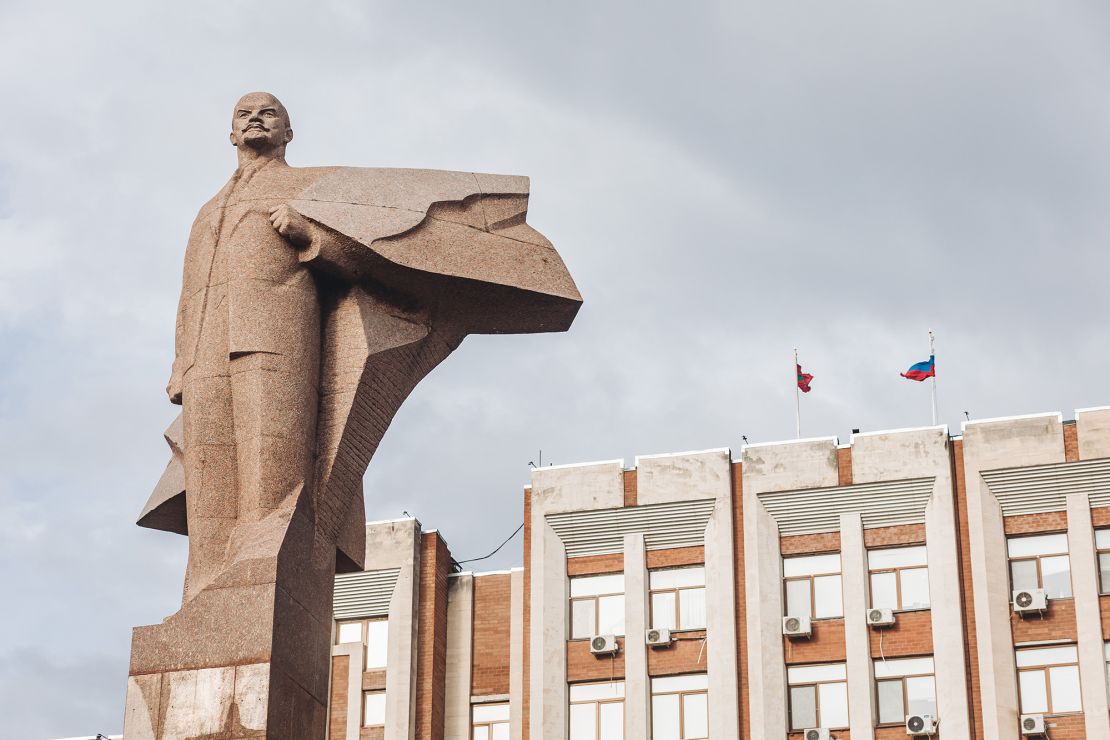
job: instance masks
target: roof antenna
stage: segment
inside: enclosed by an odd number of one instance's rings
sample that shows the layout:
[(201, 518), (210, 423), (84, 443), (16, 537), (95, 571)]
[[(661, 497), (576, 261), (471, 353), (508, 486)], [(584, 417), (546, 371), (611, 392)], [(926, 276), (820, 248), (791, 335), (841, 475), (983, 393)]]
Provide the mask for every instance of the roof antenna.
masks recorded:
[(748, 443), (748, 438), (745, 436), (747, 435), (741, 435), (742, 440), (746, 446)]
[(539, 452), (538, 460), (539, 460), (538, 466), (534, 461), (529, 461), (528, 465), (534, 469), (538, 467), (542, 467), (542, 448)]
[(965, 410), (963, 412), (967, 421), (970, 421), (970, 417), (969, 412)]

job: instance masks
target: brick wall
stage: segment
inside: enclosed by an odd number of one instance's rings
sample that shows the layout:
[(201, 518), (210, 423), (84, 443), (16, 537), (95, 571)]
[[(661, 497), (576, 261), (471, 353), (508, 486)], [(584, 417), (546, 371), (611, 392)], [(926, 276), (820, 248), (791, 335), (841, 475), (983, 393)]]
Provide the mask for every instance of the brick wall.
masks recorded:
[(705, 561), (705, 552), (702, 546), (675, 548), (660, 550), (649, 550), (646, 554), (646, 565), (649, 570), (690, 566), (703, 565)]
[(623, 647), (626, 638), (619, 637), (618, 642), (623, 649), (615, 655), (595, 655), (590, 652), (590, 640), (580, 640), (568, 641), (566, 647), (567, 675), (568, 683), (587, 681), (601, 681), (622, 680), (624, 676), (625, 661)]
[(1011, 612), (1011, 625), (1014, 644), (1052, 640), (1077, 640), (1077, 630), (1074, 603), (1072, 599), (1049, 600), (1048, 610), (1042, 613), (1021, 615)]
[(897, 612), (895, 624), (884, 628), (869, 628), (870, 651), (873, 659), (933, 655), (933, 640), (930, 610)]
[(637, 471), (633, 469), (623, 471), (624, 499), (622, 504), (626, 507), (637, 506)]
[(1061, 511), (1009, 516), (1004, 517), (1004, 531), (1007, 536), (1027, 534), (1050, 533), (1067, 532), (1067, 516), (1066, 512)]
[(967, 677), (970, 694), (969, 705), (972, 717), (972, 728), (975, 740), (983, 739), (983, 724), (977, 650), (977, 642), (970, 553), (970, 548), (962, 440), (954, 440), (951, 447), (952, 453), (952, 473), (956, 491), (956, 503), (959, 534), (958, 544), (961, 568), (961, 586), (960, 590), (964, 616), (964, 636), (968, 659), (967, 668)]
[(733, 510), (733, 533), (735, 592), (735, 612), (737, 616), (737, 658), (740, 713), (740, 737), (745, 738), (751, 737), (747, 657), (747, 638), (745, 600), (745, 563), (743, 547), (744, 520), (742, 480), (742, 463), (735, 463), (731, 465)]
[(886, 527), (864, 529), (864, 544), (867, 549), (925, 544), (926, 540), (925, 526), (921, 524), (911, 524)]
[(449, 571), (450, 557), (446, 544), (436, 531), (422, 534), (421, 547), (418, 624), (416, 713), (416, 737), (422, 740), (444, 740), (447, 602), (447, 576)]
[(780, 538), (780, 552), (785, 557), (793, 555), (839, 552), (841, 548), (840, 532), (829, 532), (820, 534), (784, 536)]
[(1064, 421), (1062, 426), (1064, 443), (1065, 457), (1065, 462), (1074, 462), (1079, 460), (1079, 451), (1077, 429), (1076, 421)]
[(329, 701), (329, 739), (334, 740), (346, 740), (346, 729), (348, 710), (349, 667), (349, 656), (341, 655), (332, 657), (332, 671)]
[(674, 634), (675, 640), (670, 647), (648, 648), (648, 676), (661, 676), (691, 673), (704, 673), (707, 669), (705, 630), (685, 631)]
[(601, 555), (567, 558), (567, 571), (568, 577), (620, 573), (624, 572), (624, 553), (613, 553)]
[(838, 486), (845, 486), (852, 485), (853, 481), (852, 454), (852, 447), (843, 447), (837, 449), (838, 475)]
[(511, 578), (508, 573), (475, 576), (474, 581), (474, 593), (471, 692), (474, 696), (509, 693), (509, 656)]
[(822, 619), (812, 621), (812, 636), (808, 639), (793, 639), (783, 637), (785, 661), (787, 665), (840, 661), (845, 661), (844, 619)]

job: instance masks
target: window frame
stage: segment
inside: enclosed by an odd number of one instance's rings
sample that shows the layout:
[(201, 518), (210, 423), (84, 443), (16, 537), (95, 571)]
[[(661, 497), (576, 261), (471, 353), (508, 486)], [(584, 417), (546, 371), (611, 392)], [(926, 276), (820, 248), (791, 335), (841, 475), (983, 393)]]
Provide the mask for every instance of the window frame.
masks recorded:
[[(1083, 713), (1082, 678), (1079, 669), (1077, 642), (1056, 645), (1030, 646), (1015, 649), (1015, 655), (1025, 650), (1036, 650), (1040, 649), (1069, 647), (1075, 650), (1076, 658), (1074, 662), (1058, 663), (1047, 663), (1039, 665), (1020, 667), (1016, 668), (1018, 689), (1019, 708), (1023, 713), (1025, 709), (1021, 706), (1024, 702), (1021, 693), (1021, 674), (1037, 672), (1041, 673), (1045, 691), (1045, 701), (1047, 709), (1043, 714), (1047, 717), (1052, 716), (1071, 716)], [(1059, 667), (1074, 667), (1076, 671), (1077, 683), (1077, 694), (1080, 705), (1079, 709), (1059, 712), (1055, 711), (1049, 674), (1050, 669)]]
[(380, 727), (384, 728), (386, 724), (384, 715), (386, 707), (383, 706), (383, 721), (379, 724), (366, 724), (367, 720), (366, 715), (366, 701), (369, 696), (380, 696), (384, 699), (387, 692), (383, 689), (376, 689), (374, 690), (363, 690), (362, 695), (362, 700), (360, 710), (360, 728), (376, 728)]
[[(622, 679), (610, 681), (590, 681), (572, 684), (568, 688), (568, 707), (567, 714), (568, 722), (567, 733), (569, 738), (571, 730), (569, 723), (572, 707), (576, 705), (585, 705), (589, 704), (594, 706), (594, 738), (601, 738), (601, 706), (608, 704), (620, 704), (622, 708), (622, 716), (623, 716), (626, 697), (624, 686), (625, 681)], [(621, 684), (621, 697), (614, 698), (575, 700), (569, 698), (570, 687), (577, 686), (604, 685), (607, 684)], [(622, 724), (620, 736), (624, 737), (624, 728)]]
[[(649, 587), (648, 598), (648, 623), (651, 629), (658, 629), (655, 623), (655, 614), (654, 595), (674, 593), (674, 606), (673, 623), (677, 627), (671, 628), (671, 632), (688, 631), (696, 631), (708, 629), (706, 625), (687, 627), (681, 625), (681, 592), (699, 590), (703, 591), (703, 600), (706, 589), (705, 580), (705, 565), (696, 565), (694, 566), (683, 566), (672, 568), (660, 568), (649, 571), (648, 576)], [(692, 570), (696, 568), (702, 571), (702, 583), (698, 586), (682, 586), (659, 588), (650, 588), (651, 574), (656, 572), (682, 570)]]
[(868, 608), (876, 608), (873, 601), (874, 587), (874, 576), (889, 573), (893, 573), (895, 577), (895, 586), (897, 605), (894, 609), (895, 612), (926, 611), (931, 609), (931, 592), (928, 606), (916, 606), (906, 607), (903, 602), (902, 585), (902, 571), (925, 570), (927, 580), (929, 579), (927, 553), (925, 544), (914, 544), (895, 547), (872, 548), (867, 550), (868, 556), (872, 552), (916, 548), (926, 549), (926, 563), (922, 565), (896, 566), (872, 569), (868, 567), (868, 596), (871, 606)]
[[(508, 730), (511, 724), (511, 713), (510, 704), (506, 702), (489, 702), (487, 703), (472, 703), (470, 717), (470, 740), (474, 740), (475, 733), (480, 728), (487, 728), (487, 737), (493, 739), (493, 727), (504, 725)], [(477, 721), (475, 718), (475, 710), (480, 708), (497, 707), (503, 706), (510, 714), (510, 719), (501, 719)]]
[[(1037, 575), (1037, 589), (1046, 591), (1048, 598), (1052, 600), (1074, 599), (1074, 586), (1070, 558), (1070, 549), (1065, 543), (1065, 547), (1062, 551), (1046, 552), (1033, 555), (1009, 556), (1010, 542), (1014, 540), (1027, 539), (1057, 535), (1064, 535), (1066, 543), (1066, 532), (1053, 531), (1007, 536), (1007, 567), (1011, 593), (1019, 589), (1014, 582), (1013, 564), (1017, 562), (1025, 562), (1034, 561)], [(1045, 558), (1057, 558), (1065, 556), (1068, 560), (1068, 581), (1070, 596), (1053, 596), (1048, 594), (1045, 586), (1041, 560)], [(1096, 568), (1099, 563), (1096, 556)]]
[[(812, 621), (844, 618), (843, 589), (843, 565), (842, 554), (839, 550), (835, 552), (811, 553), (783, 558), (782, 595), (784, 617), (791, 616), (807, 616), (789, 613), (787, 586), (789, 582), (809, 580), (810, 612), (809, 617)], [(835, 576), (840, 579), (841, 601), (840, 615), (817, 617), (815, 579)], [(836, 554), (841, 568), (836, 571), (813, 573), (805, 575), (785, 576), (785, 562), (789, 560), (813, 557), (818, 557)]]
[(1098, 535), (1101, 530), (1110, 533), (1110, 528), (1103, 527), (1094, 529), (1094, 535), (1096, 554), (1096, 566), (1099, 572), (1099, 595), (1110, 595), (1110, 583), (1104, 582), (1102, 577), (1103, 571), (1101, 560), (1103, 555), (1110, 556), (1110, 543), (1103, 547), (1099, 547), (1098, 542)]
[(832, 663), (823, 663), (791, 665), (787, 668), (798, 668), (816, 666), (828, 666), (832, 665), (843, 666), (845, 671), (845, 678), (814, 681), (808, 681), (800, 683), (790, 683), (788, 677), (787, 686), (787, 720), (788, 732), (801, 732), (811, 727), (795, 728), (792, 723), (792, 689), (803, 688), (812, 688), (814, 699), (814, 713), (816, 721), (815, 727), (833, 730), (849, 730), (849, 725), (837, 726), (829, 726), (822, 723), (821, 694), (819, 687), (823, 685), (838, 684), (844, 684), (846, 700), (846, 714), (850, 713), (850, 709), (847, 705), (848, 694), (847, 679), (847, 665), (843, 662), (836, 662)]
[[(568, 641), (585, 641), (590, 640), (594, 637), (603, 634), (610, 634), (600, 632), (599, 622), (600, 616), (599, 600), (603, 598), (621, 597), (622, 599), (626, 598), (626, 589), (619, 592), (610, 592), (594, 594), (586, 596), (570, 596), (568, 606), (568, 630), (569, 634)], [(591, 634), (585, 637), (573, 637), (574, 631), (574, 606), (576, 602), (586, 602), (593, 601), (593, 626)], [(623, 577), (625, 575), (623, 571), (616, 572), (591, 574), (575, 577), (579, 578), (589, 578), (619, 575)], [(626, 636), (627, 626), (625, 625), (621, 633), (616, 633), (615, 636)], [(568, 582), (568, 591), (570, 587)]]
[(904, 725), (907, 717), (912, 716), (908, 713), (909, 701), (908, 688), (906, 684), (906, 679), (917, 678), (933, 678), (933, 688), (934, 702), (936, 702), (935, 667), (932, 673), (915, 673), (874, 679), (875, 689), (875, 708), (877, 720), (881, 715), (879, 684), (897, 682), (901, 685), (903, 717), (899, 722), (887, 722), (877, 721), (876, 727), (896, 727)]
[[(664, 691), (656, 691), (652, 685), (650, 692), (650, 698), (652, 702), (652, 708), (654, 713), (654, 699), (658, 696), (678, 696), (679, 713), (678, 718), (678, 726), (679, 740), (708, 740), (709, 718), (712, 716), (709, 709), (708, 687), (695, 689), (684, 689)], [(685, 738), (685, 696), (704, 695), (706, 699), (706, 718), (707, 736), (701, 737)], [(659, 676), (651, 678), (668, 678), (671, 676)]]

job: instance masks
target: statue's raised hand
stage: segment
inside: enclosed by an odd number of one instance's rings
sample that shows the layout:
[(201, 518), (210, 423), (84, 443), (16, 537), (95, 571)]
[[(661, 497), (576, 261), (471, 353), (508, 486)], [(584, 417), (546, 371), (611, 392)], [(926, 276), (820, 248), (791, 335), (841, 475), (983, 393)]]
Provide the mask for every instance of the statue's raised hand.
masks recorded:
[(302, 248), (310, 243), (312, 236), (311, 226), (308, 220), (294, 209), (286, 204), (283, 204), (270, 209), (270, 220), (275, 230), (282, 236), (292, 242), (295, 247)]

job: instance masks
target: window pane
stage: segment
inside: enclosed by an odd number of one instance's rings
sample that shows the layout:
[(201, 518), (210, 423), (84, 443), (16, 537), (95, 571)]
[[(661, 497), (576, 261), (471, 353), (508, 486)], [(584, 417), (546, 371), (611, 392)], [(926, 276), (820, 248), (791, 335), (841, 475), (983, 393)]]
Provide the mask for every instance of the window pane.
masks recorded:
[(473, 709), (473, 718), (475, 722), (505, 721), (509, 719), (509, 704), (490, 704), (488, 705), (476, 705)]
[(600, 727), (599, 740), (623, 740), (624, 730), (623, 702), (608, 702), (600, 705)]
[(597, 740), (596, 724), (597, 720), (597, 704), (593, 703), (573, 704), (570, 708), (570, 740)]
[(933, 676), (918, 676), (905, 679), (908, 707), (908, 714), (937, 716), (937, 711), (935, 693), (935, 682)]
[(886, 680), (877, 682), (879, 723), (900, 723), (904, 721), (905, 715), (903, 704), (903, 695), (902, 680)]
[(811, 582), (807, 579), (786, 581), (786, 616), (812, 616), (811, 593)]
[(814, 577), (814, 617), (818, 618), (843, 616), (841, 577), (837, 576)]
[(683, 695), (683, 716), (684, 740), (708, 738), (708, 707), (707, 694), (703, 693)]
[(592, 637), (595, 633), (595, 600), (591, 599), (571, 601), (571, 639), (582, 639)]
[(688, 567), (682, 568), (651, 571), (649, 575), (649, 588), (654, 589), (705, 586), (704, 567)]
[(706, 626), (705, 588), (694, 588), (679, 591), (680, 605), (680, 628), (685, 629), (700, 629)]
[(841, 569), (840, 553), (786, 558), (783, 561), (783, 573), (785, 577), (840, 573)]
[(570, 593), (571, 597), (624, 593), (624, 574), (612, 574), (599, 576), (577, 577), (570, 579)]
[(488, 726), (482, 725), (484, 726), (475, 727), (473, 731), (473, 740), (489, 740), (490, 736), (490, 732)]
[(1044, 671), (1034, 670), (1019, 672), (1019, 684), (1021, 704), (1021, 712), (1026, 714), (1033, 713), (1044, 713), (1048, 711)]
[(891, 568), (898, 568), (910, 566), (925, 566), (927, 562), (926, 548), (922, 546), (910, 547), (888, 548), (868, 551), (868, 566), (870, 570), (881, 570)]
[(651, 689), (653, 694), (662, 694), (674, 692), (708, 690), (708, 679), (707, 674), (687, 674), (674, 676), (651, 678)]
[(510, 726), (506, 721), (492, 725), (491, 740), (510, 740)]
[(1069, 556), (1062, 556), (1046, 557), (1041, 559), (1041, 569), (1043, 581), (1043, 587), (1046, 591), (1049, 598), (1070, 598), (1072, 594), (1070, 575)]
[(384, 725), (385, 721), (386, 697), (384, 692), (369, 692), (364, 694), (364, 705), (363, 726), (377, 726)]
[(1067, 553), (1068, 549), (1066, 533), (1026, 537), (1017, 537), (1007, 539), (1009, 557), (1018, 557)]
[(920, 658), (892, 659), (883, 660), (877, 659), (874, 662), (874, 675), (878, 678), (900, 677), (910, 675), (932, 674), (934, 670), (934, 662), (932, 657)]
[(367, 651), (366, 668), (371, 669), (383, 668), (387, 666), (388, 640), (388, 620), (372, 620), (367, 623)]
[(895, 609), (899, 608), (897, 601), (897, 578), (895, 572), (871, 573), (871, 598), (872, 608), (888, 608)]
[(818, 688), (818, 703), (821, 726), (832, 728), (848, 728), (847, 684), (843, 682), (820, 684)]
[(615, 682), (576, 684), (570, 686), (569, 697), (572, 702), (624, 698), (624, 681)]
[(675, 621), (676, 610), (675, 605), (676, 596), (675, 592), (653, 593), (651, 599), (651, 609), (652, 627), (658, 629), (662, 628), (671, 629), (677, 629)]
[(1053, 705), (1051, 711), (1056, 713), (1069, 712), (1077, 712), (1082, 710), (1078, 666), (1059, 666), (1048, 669), (1049, 681)]
[(1060, 647), (1027, 649), (1018, 650), (1016, 654), (1016, 663), (1019, 668), (1077, 662), (1077, 647), (1073, 645)]
[(362, 642), (362, 622), (349, 622), (339, 624), (338, 629), (338, 643), (341, 644)]
[(1100, 585), (1102, 593), (1110, 593), (1110, 553), (1100, 553), (1099, 557)]
[(1031, 590), (1039, 588), (1036, 565), (1035, 560), (1025, 560), (1021, 561), (1014, 561), (1010, 563), (1011, 572), (1012, 586), (1013, 590)]
[(1110, 529), (1101, 529), (1095, 531), (1095, 539), (1096, 549), (1110, 549)]
[(624, 602), (624, 595), (619, 596), (598, 597), (598, 634), (605, 634), (624, 635), (624, 619), (625, 615)]
[(846, 677), (846, 663), (841, 663), (801, 666), (789, 666), (787, 672), (789, 685), (794, 685), (824, 681), (844, 681)]
[(790, 689), (790, 714), (792, 730), (801, 730), (817, 726), (816, 705), (816, 692), (813, 686), (797, 687)]
[(930, 607), (928, 568), (913, 568), (900, 571), (901, 581), (901, 596), (902, 600), (901, 609), (921, 609)]
[(675, 694), (670, 695), (654, 696), (652, 700), (652, 740), (680, 740), (679, 696)]

